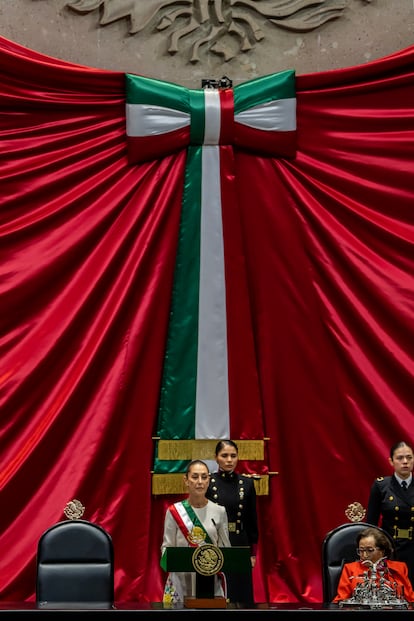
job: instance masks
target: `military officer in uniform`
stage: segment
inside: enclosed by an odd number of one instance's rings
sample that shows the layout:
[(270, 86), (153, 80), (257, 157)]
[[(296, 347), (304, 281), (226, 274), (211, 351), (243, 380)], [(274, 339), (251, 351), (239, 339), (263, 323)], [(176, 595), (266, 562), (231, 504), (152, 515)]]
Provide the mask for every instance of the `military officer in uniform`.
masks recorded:
[(210, 484), (206, 496), (211, 500), (225, 507), (227, 511), (230, 541), (232, 546), (250, 546), (251, 569), (246, 573), (226, 574), (227, 584), (227, 595), (230, 602), (249, 604), (254, 604), (253, 582), (251, 568), (255, 567), (258, 539), (258, 525), (256, 505), (256, 493), (253, 478), (239, 474), (235, 471), (238, 461), (238, 448), (235, 442), (228, 440), (222, 440), (216, 445), (215, 456), (218, 467), (218, 471), (211, 474)]
[(413, 478), (414, 454), (411, 445), (404, 441), (396, 443), (391, 449), (389, 461), (394, 470), (393, 475), (377, 478), (372, 485), (369, 498), (366, 519), (368, 523), (379, 526), (389, 533), (395, 542), (395, 555), (397, 560), (405, 562), (408, 567), (410, 580), (414, 587), (414, 485)]

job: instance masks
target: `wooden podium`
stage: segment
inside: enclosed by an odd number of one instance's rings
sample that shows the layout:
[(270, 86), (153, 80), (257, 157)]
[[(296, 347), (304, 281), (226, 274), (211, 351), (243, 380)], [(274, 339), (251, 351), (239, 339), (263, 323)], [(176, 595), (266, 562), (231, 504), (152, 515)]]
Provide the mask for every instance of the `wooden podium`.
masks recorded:
[[(209, 544), (196, 548), (192, 547), (170, 547), (166, 548), (165, 556), (166, 570), (173, 572), (196, 572), (196, 592), (195, 597), (186, 597), (183, 604), (187, 608), (226, 608), (227, 604), (226, 598), (214, 595), (215, 577), (218, 572), (227, 573), (247, 573), (251, 568), (250, 547), (227, 547), (219, 548)], [(212, 558), (211, 568), (206, 573), (199, 560), (200, 553), (206, 551), (211, 552)]]

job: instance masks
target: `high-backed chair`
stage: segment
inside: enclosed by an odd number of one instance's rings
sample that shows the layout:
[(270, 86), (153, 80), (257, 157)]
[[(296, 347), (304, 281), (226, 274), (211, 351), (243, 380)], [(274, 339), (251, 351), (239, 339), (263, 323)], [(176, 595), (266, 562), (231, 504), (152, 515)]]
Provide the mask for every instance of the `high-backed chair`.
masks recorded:
[(39, 606), (68, 604), (72, 606), (106, 608), (112, 607), (114, 599), (114, 566), (113, 545), (111, 537), (101, 526), (81, 519), (58, 522), (46, 530), (39, 539), (37, 553), (36, 599)]
[[(356, 539), (358, 534), (367, 527), (371, 527), (374, 525), (363, 522), (344, 523), (333, 529), (326, 535), (322, 545), (322, 575), (323, 597), (325, 603), (330, 603), (336, 594), (340, 576), (342, 571), (343, 565), (348, 562), (352, 562), (358, 559), (356, 551)], [(379, 529), (386, 535), (390, 542), (393, 550), (395, 549), (394, 543), (391, 537), (385, 531)]]

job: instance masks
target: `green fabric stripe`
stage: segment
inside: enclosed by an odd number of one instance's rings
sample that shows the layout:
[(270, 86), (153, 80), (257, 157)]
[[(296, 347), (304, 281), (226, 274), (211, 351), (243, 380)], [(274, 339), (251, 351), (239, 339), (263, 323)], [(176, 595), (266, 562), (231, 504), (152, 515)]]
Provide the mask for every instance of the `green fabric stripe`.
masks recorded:
[(262, 77), (242, 84), (234, 87), (234, 113), (238, 114), (243, 111), (262, 104), (279, 99), (296, 98), (295, 83), (295, 72), (291, 69), (286, 71)]
[(190, 504), (188, 500), (189, 499), (183, 499), (182, 503), (186, 510), (194, 526), (196, 526), (202, 529), (202, 530), (205, 534), (206, 535), (205, 540), (206, 543), (212, 544), (212, 541), (209, 536), (207, 531), (204, 526), (199, 519), (193, 508)]
[(189, 91), (190, 97), (191, 117), (190, 144), (197, 145), (203, 144), (204, 140), (205, 126), (205, 102), (204, 91), (191, 90), (193, 91)]
[[(182, 209), (172, 297), (172, 302), (163, 373), (157, 434), (162, 439), (190, 439), (195, 437), (195, 403), (198, 341), (194, 336), (198, 334), (199, 279), (200, 263), (201, 176), (201, 166), (202, 146), (188, 148)], [(156, 457), (154, 467), (155, 473), (184, 472), (188, 461), (168, 461), (160, 460)]]
[(129, 104), (144, 104), (161, 106), (178, 110), (183, 112), (190, 113), (189, 100), (189, 91), (187, 88), (174, 84), (134, 75), (126, 74), (126, 102)]
[(166, 555), (167, 550), (165, 549), (162, 556), (161, 561), (160, 559), (160, 564), (161, 568), (165, 571), (167, 571), (167, 553)]

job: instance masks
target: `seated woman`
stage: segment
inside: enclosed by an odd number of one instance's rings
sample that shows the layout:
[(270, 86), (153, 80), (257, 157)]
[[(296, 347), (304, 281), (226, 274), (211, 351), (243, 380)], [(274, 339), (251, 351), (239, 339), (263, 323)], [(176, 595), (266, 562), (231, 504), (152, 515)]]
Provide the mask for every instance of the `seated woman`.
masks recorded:
[(414, 602), (414, 592), (408, 577), (408, 568), (404, 562), (391, 560), (392, 550), (391, 545), (386, 535), (375, 527), (368, 527), (359, 533), (356, 539), (357, 550), (359, 561), (344, 564), (339, 582), (337, 592), (333, 602), (339, 602), (351, 598), (354, 594), (355, 588), (363, 584), (370, 569), (375, 568), (383, 577), (386, 582), (394, 586), (407, 602)]

